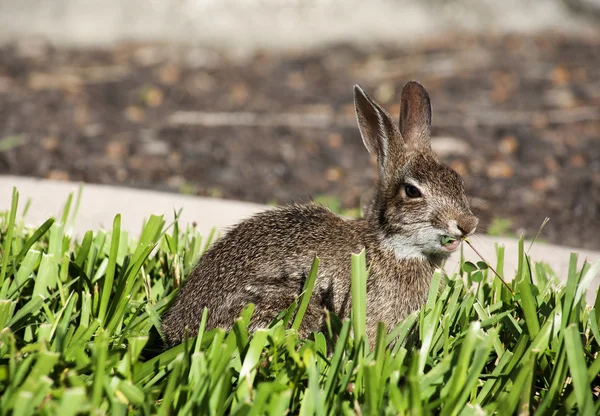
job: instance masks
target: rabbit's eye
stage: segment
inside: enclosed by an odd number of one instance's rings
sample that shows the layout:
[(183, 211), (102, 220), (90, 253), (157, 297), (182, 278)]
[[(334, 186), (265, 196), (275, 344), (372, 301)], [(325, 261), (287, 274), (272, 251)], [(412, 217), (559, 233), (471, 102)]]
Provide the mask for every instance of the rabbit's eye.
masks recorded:
[(422, 196), (420, 191), (414, 186), (409, 184), (405, 184), (405, 189), (406, 195), (410, 198), (418, 198)]

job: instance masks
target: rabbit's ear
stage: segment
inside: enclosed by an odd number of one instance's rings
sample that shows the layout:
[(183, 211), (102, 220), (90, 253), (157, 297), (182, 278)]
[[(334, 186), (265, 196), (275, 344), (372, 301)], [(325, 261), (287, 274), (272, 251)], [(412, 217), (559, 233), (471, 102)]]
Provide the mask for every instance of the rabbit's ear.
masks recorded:
[(416, 150), (431, 150), (430, 140), (431, 126), (431, 107), (429, 95), (423, 86), (419, 82), (411, 81), (404, 86), (401, 96), (401, 107), (399, 125), (401, 134), (407, 147)]
[(359, 128), (363, 141), (370, 154), (376, 157), (379, 166), (380, 172), (384, 172), (386, 166), (391, 154), (395, 153), (395, 148), (401, 145), (399, 134), (399, 130), (388, 113), (376, 103), (362, 90), (360, 86), (354, 85), (354, 98), (356, 114)]

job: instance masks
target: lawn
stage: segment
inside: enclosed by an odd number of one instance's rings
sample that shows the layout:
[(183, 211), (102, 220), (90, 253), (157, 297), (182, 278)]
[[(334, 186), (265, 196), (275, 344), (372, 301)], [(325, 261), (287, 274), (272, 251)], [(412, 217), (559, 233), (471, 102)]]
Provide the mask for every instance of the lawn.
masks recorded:
[[(586, 290), (600, 268), (600, 263), (580, 265), (573, 254), (568, 275), (562, 282), (546, 265), (530, 261), (521, 241), (519, 253), (504, 253), (503, 247), (497, 247), (497, 258), (489, 263), (463, 263), (460, 274), (449, 276), (436, 272), (426, 305), (390, 330), (381, 323), (375, 341), (365, 338), (365, 297), (368, 269), (363, 252), (352, 256), (352, 319), (343, 321), (329, 314), (327, 332), (314, 334), (312, 340), (299, 340), (296, 334), (319, 266), (316, 258), (303, 294), (267, 328), (250, 335), (246, 328), (253, 311), (252, 304), (244, 310), (230, 333), (217, 329), (206, 331), (202, 322), (198, 336), (147, 360), (142, 354), (152, 327), (159, 328), (160, 317), (181, 283), (210, 244), (212, 236), (201, 236), (194, 228), (153, 216), (146, 221), (138, 240), (120, 229), (120, 216), (115, 218), (112, 230), (90, 230), (79, 240), (72, 239), (68, 231), (77, 212), (77, 197), (68, 199), (62, 218), (50, 219), (38, 228), (27, 227), (16, 189), (10, 210), (1, 214), (0, 315), (0, 414), (144, 414), (370, 414), (569, 414), (595, 415), (600, 413), (600, 293), (592, 308), (585, 303)], [(518, 271), (503, 269), (504, 255), (519, 256)], [(490, 267), (511, 282), (506, 288)]]

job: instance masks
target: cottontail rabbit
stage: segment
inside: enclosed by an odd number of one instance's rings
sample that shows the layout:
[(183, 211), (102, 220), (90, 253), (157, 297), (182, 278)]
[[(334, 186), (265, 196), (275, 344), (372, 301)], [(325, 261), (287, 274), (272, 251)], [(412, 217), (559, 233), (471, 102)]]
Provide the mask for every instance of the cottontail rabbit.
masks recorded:
[(235, 319), (246, 304), (254, 303), (256, 307), (249, 329), (265, 327), (299, 296), (315, 255), (320, 256), (321, 262), (313, 293), (300, 330), (302, 337), (322, 329), (324, 324), (324, 308), (343, 318), (348, 316), (351, 304), (350, 283), (351, 254), (366, 249), (367, 265), (370, 269), (367, 284), (367, 335), (374, 340), (377, 322), (384, 321), (391, 328), (409, 313), (419, 308), (426, 299), (432, 273), (460, 244), (460, 238), (472, 234), (479, 220), (471, 212), (460, 176), (437, 159), (430, 146), (431, 107), (427, 91), (418, 82), (409, 82), (403, 87), (399, 125), (358, 86), (354, 86), (354, 99), (359, 128), (365, 147), (378, 161), (379, 179), (374, 196), (364, 218), (350, 220), (339, 217), (326, 208), (313, 203), (292, 205), (263, 212), (235, 226), (206, 252), (193, 272), (182, 286), (175, 301), (164, 317), (162, 327), (169, 345), (182, 342), (187, 327), (191, 336), (196, 333), (204, 306), (209, 308), (207, 327), (231, 329)]

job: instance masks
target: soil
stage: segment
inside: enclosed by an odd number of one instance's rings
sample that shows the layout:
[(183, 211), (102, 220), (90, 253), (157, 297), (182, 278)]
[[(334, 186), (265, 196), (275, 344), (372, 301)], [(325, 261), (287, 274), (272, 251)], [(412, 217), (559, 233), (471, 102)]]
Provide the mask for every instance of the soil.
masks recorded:
[(420, 80), (430, 92), (433, 106), (433, 143), (441, 158), (466, 177), (468, 191), (483, 221), (480, 229), (494, 232), (536, 234), (545, 217), (551, 217), (540, 237), (543, 241), (600, 250), (600, 36), (578, 37), (548, 33), (532, 36), (478, 37), (448, 37), (406, 47), (389, 45), (366, 48), (339, 45), (311, 51), (265, 52), (242, 58), (190, 46), (123, 44), (110, 49), (59, 49), (39, 40), (25, 40), (0, 47), (0, 173), (130, 186), (276, 204), (328, 195), (328, 200), (345, 208), (357, 207), (374, 182), (375, 168), (363, 145), (354, 120), (352, 86), (357, 83), (397, 117), (400, 90), (408, 79)]

